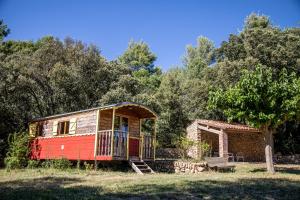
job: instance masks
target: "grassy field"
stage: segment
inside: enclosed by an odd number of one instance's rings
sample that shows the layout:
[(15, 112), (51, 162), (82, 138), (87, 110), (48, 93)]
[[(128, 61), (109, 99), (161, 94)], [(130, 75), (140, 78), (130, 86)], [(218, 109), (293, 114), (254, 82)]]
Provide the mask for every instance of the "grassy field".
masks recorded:
[(153, 175), (146, 175), (142, 176), (131, 172), (93, 171), (88, 172), (74, 169), (65, 171), (60, 171), (52, 169), (36, 169), (16, 170), (8, 172), (5, 170), (0, 170), (0, 199), (300, 199), (300, 165), (276, 165), (277, 173), (272, 175), (266, 173), (263, 164), (248, 164), (246, 163), (237, 165), (236, 173), (228, 173), (206, 172), (197, 175), (193, 174), (169, 174), (157, 173)]

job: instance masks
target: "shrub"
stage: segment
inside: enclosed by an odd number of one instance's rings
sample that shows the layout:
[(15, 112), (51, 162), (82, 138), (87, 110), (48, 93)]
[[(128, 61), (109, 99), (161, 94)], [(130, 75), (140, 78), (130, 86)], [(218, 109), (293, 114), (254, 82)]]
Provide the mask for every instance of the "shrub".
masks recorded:
[(198, 142), (198, 149), (201, 149), (201, 152), (200, 159), (203, 159), (204, 157), (211, 156), (209, 155), (211, 150), (211, 146), (207, 143), (204, 141), (200, 142)]
[(84, 164), (85, 170), (91, 170), (95, 167), (94, 166), (93, 164), (90, 164), (85, 161)]
[(27, 166), (28, 161), (28, 157), (30, 150), (29, 146), (30, 142), (30, 138), (28, 134), (29, 133), (23, 132), (19, 133), (16, 133), (10, 134), (8, 138), (8, 142), (9, 146), (7, 154), (6, 153), (5, 164), (7, 169), (12, 169), (23, 168)]
[(45, 168), (49, 168), (53, 167), (53, 161), (51, 160), (46, 160), (41, 163), (41, 167)]
[(40, 161), (36, 160), (29, 160), (27, 166), (27, 168), (32, 169), (36, 168), (40, 166)]
[(181, 137), (177, 142), (176, 147), (180, 149), (180, 155), (181, 159), (187, 159), (188, 157), (187, 153), (189, 148), (190, 148), (195, 145), (195, 142), (194, 141), (189, 139), (186, 137)]
[(64, 170), (69, 168), (73, 165), (72, 164), (69, 160), (65, 158), (60, 158), (62, 159), (53, 160), (52, 162), (52, 166), (51, 166), (52, 168)]

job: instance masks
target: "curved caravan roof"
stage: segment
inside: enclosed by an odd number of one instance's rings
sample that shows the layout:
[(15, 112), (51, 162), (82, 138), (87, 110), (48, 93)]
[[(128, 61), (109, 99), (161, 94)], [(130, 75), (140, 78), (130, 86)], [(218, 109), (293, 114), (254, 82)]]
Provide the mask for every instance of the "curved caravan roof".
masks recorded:
[(113, 104), (105, 106), (96, 107), (88, 109), (72, 112), (54, 115), (45, 117), (37, 118), (32, 119), (31, 122), (35, 122), (38, 121), (51, 119), (55, 118), (68, 116), (70, 115), (82, 113), (91, 111), (98, 110), (119, 109), (128, 109), (133, 111), (139, 114), (140, 118), (157, 118), (158, 116), (156, 113), (146, 106), (137, 103), (127, 102), (120, 102), (122, 103)]

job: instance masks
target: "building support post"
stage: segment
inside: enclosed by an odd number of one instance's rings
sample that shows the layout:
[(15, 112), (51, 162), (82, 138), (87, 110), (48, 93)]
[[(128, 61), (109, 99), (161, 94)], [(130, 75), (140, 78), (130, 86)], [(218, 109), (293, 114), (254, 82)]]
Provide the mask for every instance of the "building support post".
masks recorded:
[(228, 136), (226, 132), (225, 133), (223, 129), (222, 129), (219, 135), (219, 157), (227, 157), (228, 155)]
[(115, 116), (115, 108), (113, 108), (112, 123), (112, 134), (111, 138), (112, 136), (111, 141), (111, 155), (113, 158), (114, 152), (113, 153), (114, 148), (114, 130)]
[(202, 159), (202, 147), (201, 132), (202, 134), (201, 128), (200, 130), (197, 126), (197, 141), (198, 141), (196, 145), (197, 145), (196, 149), (197, 147), (197, 155), (198, 159)]
[(157, 130), (156, 126), (157, 124), (156, 123), (156, 119), (154, 119), (154, 130), (153, 143), (153, 147), (154, 145), (153, 150), (153, 159), (155, 162), (156, 150), (156, 134)]
[(97, 170), (98, 164), (96, 157), (97, 156), (98, 148), (99, 136), (99, 132), (98, 134), (100, 123), (99, 125), (100, 121), (100, 110), (98, 109), (96, 113), (96, 124), (95, 139), (94, 154), (94, 160), (95, 170)]

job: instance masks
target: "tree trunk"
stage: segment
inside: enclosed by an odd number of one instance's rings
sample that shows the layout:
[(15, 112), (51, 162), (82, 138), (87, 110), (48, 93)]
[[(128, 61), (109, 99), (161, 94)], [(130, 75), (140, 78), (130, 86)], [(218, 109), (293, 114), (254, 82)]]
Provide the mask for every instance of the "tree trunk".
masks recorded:
[(274, 174), (275, 172), (273, 162), (273, 131), (268, 129), (269, 128), (265, 128), (264, 130), (265, 140), (265, 145), (266, 143), (265, 149), (265, 153), (267, 169), (268, 172)]

